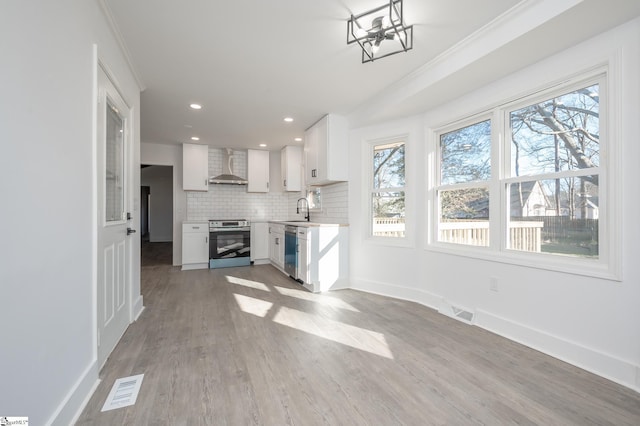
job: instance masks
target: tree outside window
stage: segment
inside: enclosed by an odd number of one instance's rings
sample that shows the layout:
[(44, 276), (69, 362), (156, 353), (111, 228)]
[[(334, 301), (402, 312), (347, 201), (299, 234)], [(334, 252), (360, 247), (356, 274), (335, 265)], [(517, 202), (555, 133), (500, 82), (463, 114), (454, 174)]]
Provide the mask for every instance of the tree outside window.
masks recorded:
[[(510, 112), (511, 156), (511, 179), (507, 179), (510, 224), (536, 223), (539, 242), (536, 246), (522, 246), (517, 239), (524, 238), (517, 233), (510, 233), (508, 241), (509, 248), (528, 251), (536, 251), (585, 257), (598, 257), (599, 213), (600, 105), (599, 84), (593, 84)], [(522, 175), (530, 178), (525, 180), (519, 179)]]
[(440, 135), (440, 184), (438, 188), (439, 214), (438, 241), (479, 246), (489, 246), (489, 180), (491, 176), (491, 120), (485, 120)]
[[(520, 102), (520, 106), (496, 108), (495, 113), (505, 115), (505, 128), (496, 128), (489, 119), (439, 133), (439, 179), (436, 185), (438, 215), (438, 242), (487, 247), (499, 243), (512, 250), (587, 258), (599, 258), (599, 249), (601, 196), (599, 191), (600, 175), (600, 84), (593, 81), (589, 84), (577, 85), (556, 96)], [(491, 171), (491, 162), (503, 165), (502, 177)], [(500, 230), (500, 238), (489, 239), (489, 229), (495, 231)], [(489, 206), (500, 206), (500, 211), (490, 215)], [(492, 139), (504, 142), (494, 144), (498, 152), (492, 152)], [(497, 162), (496, 155), (507, 160)], [(501, 137), (492, 138), (492, 132)], [(499, 203), (493, 197), (500, 197)]]
[(405, 237), (405, 146), (404, 142), (394, 142), (374, 145), (372, 154), (371, 211), (371, 235), (381, 237)]

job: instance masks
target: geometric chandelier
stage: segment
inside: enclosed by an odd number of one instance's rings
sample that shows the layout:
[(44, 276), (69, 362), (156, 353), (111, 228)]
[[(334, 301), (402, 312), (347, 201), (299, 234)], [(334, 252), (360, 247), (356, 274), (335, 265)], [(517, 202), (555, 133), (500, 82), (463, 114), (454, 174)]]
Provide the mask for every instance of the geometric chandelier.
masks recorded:
[(407, 51), (413, 48), (413, 25), (405, 26), (403, 18), (403, 9), (402, 0), (390, 0), (389, 3), (358, 15), (352, 15), (347, 24), (347, 44), (358, 43), (362, 50), (362, 63), (371, 62), (378, 59), (398, 53)]

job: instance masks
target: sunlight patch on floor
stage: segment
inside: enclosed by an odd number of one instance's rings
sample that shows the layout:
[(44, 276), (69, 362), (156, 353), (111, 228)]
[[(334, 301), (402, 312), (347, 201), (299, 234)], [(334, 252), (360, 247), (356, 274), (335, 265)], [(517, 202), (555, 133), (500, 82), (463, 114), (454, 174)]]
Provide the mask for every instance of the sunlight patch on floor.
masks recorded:
[(234, 293), (234, 296), (239, 307), (244, 312), (264, 318), (273, 305), (273, 303), (269, 302), (259, 299), (237, 294)]
[(247, 287), (264, 291), (270, 292), (269, 288), (263, 283), (259, 282), (235, 277), (226, 275), (226, 278), (229, 283), (235, 284)]
[(304, 300), (316, 302), (322, 305), (324, 305), (356, 312), (360, 312), (360, 311), (346, 302), (340, 299), (329, 296), (313, 294), (305, 290), (300, 290), (275, 286), (275, 288), (280, 294)]
[(394, 358), (383, 334), (326, 318), (285, 307), (281, 307), (278, 311), (273, 320), (274, 322), (323, 338), (390, 359)]

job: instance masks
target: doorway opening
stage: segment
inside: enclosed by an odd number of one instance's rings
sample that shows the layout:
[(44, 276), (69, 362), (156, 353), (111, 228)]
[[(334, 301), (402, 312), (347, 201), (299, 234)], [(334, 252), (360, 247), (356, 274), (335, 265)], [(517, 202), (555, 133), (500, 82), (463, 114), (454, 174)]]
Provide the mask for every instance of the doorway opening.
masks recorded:
[(173, 251), (173, 166), (166, 166), (142, 164), (140, 175), (140, 221), (141, 243), (141, 266), (172, 265)]

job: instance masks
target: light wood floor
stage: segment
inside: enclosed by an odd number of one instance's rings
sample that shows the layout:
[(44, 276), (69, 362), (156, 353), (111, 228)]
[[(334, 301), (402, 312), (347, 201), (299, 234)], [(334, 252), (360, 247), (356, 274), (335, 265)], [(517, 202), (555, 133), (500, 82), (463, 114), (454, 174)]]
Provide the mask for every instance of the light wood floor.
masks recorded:
[[(100, 373), (102, 381), (77, 424), (84, 425), (429, 425), (505, 424), (546, 425), (640, 425), (640, 394), (478, 328), (455, 321), (417, 304), (349, 290), (312, 295), (269, 265), (183, 272), (174, 266), (143, 266), (142, 287), (146, 308), (138, 321), (131, 325)], [(103, 413), (99, 412), (116, 378), (144, 373), (145, 377), (136, 405)]]

